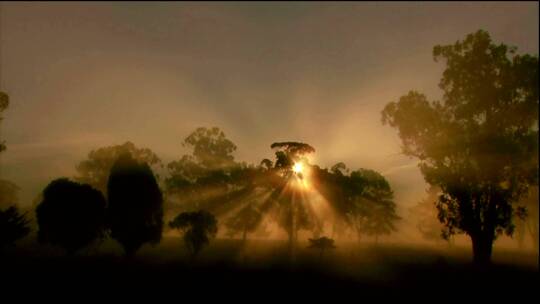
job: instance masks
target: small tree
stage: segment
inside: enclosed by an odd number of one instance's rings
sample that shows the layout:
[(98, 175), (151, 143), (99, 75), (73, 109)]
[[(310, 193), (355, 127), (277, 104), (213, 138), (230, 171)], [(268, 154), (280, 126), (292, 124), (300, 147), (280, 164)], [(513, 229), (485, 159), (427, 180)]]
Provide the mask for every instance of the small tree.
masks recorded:
[(335, 249), (336, 247), (334, 244), (334, 240), (330, 238), (326, 237), (321, 237), (319, 238), (309, 239), (310, 245), (308, 248), (316, 249), (320, 250), (319, 255), (321, 258), (325, 250), (330, 249)]
[(0, 250), (2, 250), (5, 246), (10, 245), (14, 245), (16, 241), (26, 236), (30, 231), (29, 222), (26, 218), (25, 214), (20, 214), (18, 210), (14, 205), (4, 210), (0, 210)]
[(345, 192), (345, 197), (349, 199), (344, 203), (347, 206), (340, 208), (347, 212), (347, 218), (353, 228), (355, 229), (359, 239), (362, 234), (374, 236), (376, 244), (380, 235), (389, 234), (396, 230), (394, 223), (400, 219), (396, 212), (396, 205), (394, 201), (394, 195), (389, 183), (384, 176), (374, 170), (364, 169), (360, 169), (351, 172), (350, 176), (343, 175), (339, 181)]
[(231, 217), (226, 221), (225, 225), (229, 231), (229, 234), (234, 235), (238, 233), (242, 233), (242, 239), (244, 243), (247, 238), (247, 234), (256, 230), (260, 223), (262, 219), (262, 215), (260, 211), (253, 207), (254, 201), (247, 206), (243, 208), (236, 214)]
[(178, 229), (184, 231), (184, 241), (193, 259), (198, 254), (203, 247), (208, 244), (211, 238), (215, 237), (218, 230), (216, 218), (209, 212), (201, 210), (202, 211), (190, 212), (185, 212), (178, 215), (173, 221), (169, 222), (169, 226), (174, 229)]
[(391, 201), (377, 201), (365, 200), (364, 204), (366, 204), (368, 212), (364, 223), (362, 229), (367, 235), (374, 236), (375, 240), (375, 244), (377, 244), (379, 236), (383, 235), (387, 235), (397, 230), (396, 229), (393, 222), (401, 218), (395, 214), (395, 204)]
[(87, 246), (93, 241), (104, 236), (105, 200), (101, 192), (88, 185), (76, 183), (65, 178), (61, 178), (51, 182), (43, 191), (43, 199), (36, 208), (36, 214), (38, 225), (38, 242), (45, 243), (64, 248), (68, 254), (73, 254), (80, 249)]
[(112, 167), (108, 182), (108, 198), (109, 202), (108, 215), (108, 223), (111, 233), (111, 237), (118, 241), (123, 247), (127, 257), (131, 256), (145, 243), (156, 244), (161, 240), (163, 224), (163, 197), (154, 175), (149, 166), (145, 163), (139, 163), (129, 154), (121, 155)]

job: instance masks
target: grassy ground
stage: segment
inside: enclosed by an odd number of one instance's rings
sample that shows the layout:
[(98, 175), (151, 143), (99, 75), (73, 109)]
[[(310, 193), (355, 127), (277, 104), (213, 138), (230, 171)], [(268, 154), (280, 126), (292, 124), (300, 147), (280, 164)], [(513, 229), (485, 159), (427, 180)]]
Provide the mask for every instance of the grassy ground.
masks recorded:
[(308, 244), (300, 244), (295, 261), (291, 262), (288, 256), (284, 241), (250, 241), (246, 244), (233, 240), (215, 240), (194, 260), (190, 259), (180, 238), (167, 237), (157, 246), (144, 246), (133, 259), (122, 258), (120, 247), (113, 241), (107, 241), (100, 246), (72, 257), (66, 257), (61, 251), (41, 246), (29, 241), (5, 252), (0, 265), (5, 290), (27, 290), (39, 289), (45, 294), (61, 290), (76, 291), (80, 294), (90, 294), (110, 292), (134, 296), (140, 293), (153, 293), (160, 296), (192, 296), (203, 297), (220, 295), (228, 297), (245, 297), (249, 294), (264, 298), (292, 294), (303, 297), (329, 296), (333, 298), (348, 296), (358, 297), (375, 296), (380, 298), (407, 297), (415, 298), (424, 297), (438, 301), (443, 301), (472, 295), (485, 300), (486, 296), (501, 300), (508, 296), (514, 300), (534, 294), (538, 281), (538, 255), (531, 253), (520, 253), (513, 251), (495, 250), (492, 267), (478, 268), (470, 264), (470, 251), (465, 248), (439, 248), (384, 244), (376, 245), (338, 244), (338, 248), (324, 253), (321, 258), (319, 252), (306, 248)]

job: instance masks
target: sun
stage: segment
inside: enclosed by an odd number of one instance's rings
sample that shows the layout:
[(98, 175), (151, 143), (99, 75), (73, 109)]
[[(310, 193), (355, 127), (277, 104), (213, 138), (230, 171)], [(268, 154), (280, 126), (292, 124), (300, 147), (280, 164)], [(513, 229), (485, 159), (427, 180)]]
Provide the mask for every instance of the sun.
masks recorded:
[(300, 163), (295, 163), (292, 168), (294, 172), (298, 174), (298, 173), (302, 173), (303, 169), (303, 165)]

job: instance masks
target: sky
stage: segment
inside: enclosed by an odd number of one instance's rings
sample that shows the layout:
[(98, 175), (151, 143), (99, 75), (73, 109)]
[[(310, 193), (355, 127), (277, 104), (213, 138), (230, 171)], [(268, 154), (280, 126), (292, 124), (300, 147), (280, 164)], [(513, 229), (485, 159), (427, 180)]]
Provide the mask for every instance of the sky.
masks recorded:
[(487, 30), (495, 41), (517, 46), (519, 52), (538, 54), (538, 2), (367, 2), (327, 3), (323, 2), (259, 3), (90, 2), (40, 3), (0, 2), (0, 89), (9, 94), (11, 103), (0, 126), (0, 135), (9, 148), (0, 157), (0, 177), (15, 182), (21, 189), (20, 204), (28, 205), (53, 178), (76, 175), (75, 166), (93, 149), (131, 141), (140, 147), (149, 147), (167, 163), (188, 152), (181, 147), (182, 140), (198, 126), (219, 126), (237, 146), (236, 159), (253, 163), (274, 156), (269, 144), (278, 141), (303, 141), (315, 147), (314, 162), (324, 167), (343, 161), (352, 169), (369, 168), (385, 174), (395, 191), (398, 207), (404, 208), (414, 203), (427, 188), (414, 160), (402, 155), (396, 130), (381, 124), (381, 111), (385, 105), (414, 89), (424, 93), (431, 99), (441, 98), (438, 84), (444, 65), (433, 61), (431, 48), (438, 44), (450, 44), (479, 29)]

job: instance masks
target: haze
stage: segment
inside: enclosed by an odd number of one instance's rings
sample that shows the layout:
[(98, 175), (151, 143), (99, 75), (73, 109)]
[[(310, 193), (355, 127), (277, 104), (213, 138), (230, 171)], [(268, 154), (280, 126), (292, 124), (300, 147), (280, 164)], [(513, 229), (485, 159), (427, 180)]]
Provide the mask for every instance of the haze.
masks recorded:
[(444, 65), (433, 62), (431, 52), (434, 45), (451, 43), (478, 29), (486, 29), (495, 41), (517, 46), (522, 53), (538, 54), (538, 3), (497, 2), (465, 3), (189, 3), (28, 3), (0, 2), (0, 88), (11, 96), (10, 107), (4, 114), (1, 131), (8, 148), (0, 157), (1, 176), (21, 186), (20, 205), (29, 205), (49, 181), (57, 176), (75, 176), (75, 166), (92, 149), (130, 141), (141, 147), (149, 147), (166, 162), (180, 157), (185, 152), (181, 146), (182, 139), (198, 126), (219, 126), (238, 147), (236, 159), (254, 163), (272, 155), (271, 142), (295, 140), (309, 143), (317, 149), (315, 162), (325, 167), (342, 160), (351, 168), (370, 168), (385, 174), (395, 191), (398, 208), (411, 206), (427, 187), (414, 161), (400, 154), (400, 142), (396, 131), (380, 123), (380, 112), (385, 104), (414, 88), (436, 99), (440, 94), (437, 84)]

